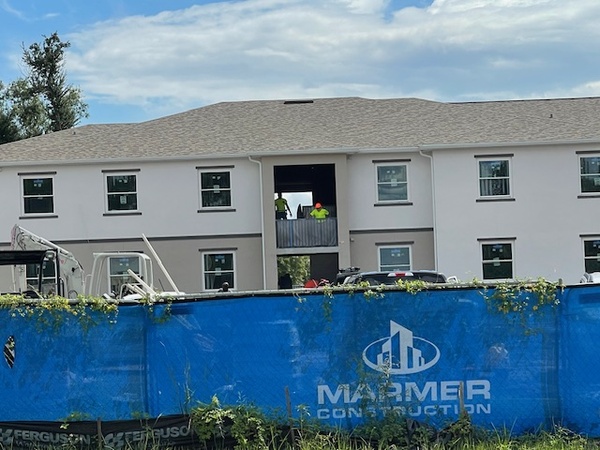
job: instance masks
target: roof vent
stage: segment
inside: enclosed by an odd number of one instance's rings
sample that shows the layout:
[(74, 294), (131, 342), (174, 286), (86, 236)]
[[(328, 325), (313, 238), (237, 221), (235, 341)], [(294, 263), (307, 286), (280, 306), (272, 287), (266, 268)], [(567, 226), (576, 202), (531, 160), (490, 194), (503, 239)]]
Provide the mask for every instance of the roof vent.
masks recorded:
[(314, 103), (314, 100), (286, 100), (288, 101), (284, 101), (284, 105), (299, 104), (310, 104)]

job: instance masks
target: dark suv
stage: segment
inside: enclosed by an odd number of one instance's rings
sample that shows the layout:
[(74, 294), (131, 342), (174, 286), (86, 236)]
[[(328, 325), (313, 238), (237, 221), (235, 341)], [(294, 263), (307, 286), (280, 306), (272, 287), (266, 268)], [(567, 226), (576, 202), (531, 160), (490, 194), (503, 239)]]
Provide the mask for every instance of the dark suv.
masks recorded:
[(432, 270), (417, 270), (413, 271), (367, 272), (361, 272), (348, 275), (342, 283), (343, 284), (358, 284), (364, 282), (368, 283), (370, 286), (387, 285), (395, 285), (398, 280), (408, 281), (415, 280), (419, 280), (431, 283), (447, 283), (448, 281), (447, 277), (443, 274)]

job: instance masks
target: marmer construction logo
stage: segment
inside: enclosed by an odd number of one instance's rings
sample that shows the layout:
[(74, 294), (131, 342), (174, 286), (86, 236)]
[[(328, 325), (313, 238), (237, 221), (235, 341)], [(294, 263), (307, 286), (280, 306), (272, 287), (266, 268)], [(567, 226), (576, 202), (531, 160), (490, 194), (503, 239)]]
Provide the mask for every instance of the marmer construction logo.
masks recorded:
[(374, 370), (395, 375), (403, 375), (412, 374), (424, 371), (434, 366), (440, 358), (440, 349), (431, 342), (422, 338), (414, 336), (412, 331), (390, 320), (390, 332), (389, 336), (374, 341), (364, 349), (362, 357), (365, 364)]

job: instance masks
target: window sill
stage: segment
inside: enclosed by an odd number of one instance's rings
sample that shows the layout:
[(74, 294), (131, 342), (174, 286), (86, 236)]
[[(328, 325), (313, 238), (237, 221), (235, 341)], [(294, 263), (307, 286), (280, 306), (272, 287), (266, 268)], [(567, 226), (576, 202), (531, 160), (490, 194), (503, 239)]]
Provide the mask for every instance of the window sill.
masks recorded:
[(25, 215), (21, 215), (18, 220), (35, 219), (57, 218), (60, 217), (56, 214), (29, 214)]
[(396, 206), (412, 206), (414, 202), (404, 201), (392, 201), (388, 202), (379, 202), (374, 204), (374, 207)]
[(197, 210), (197, 213), (205, 213), (232, 212), (236, 212), (236, 209), (234, 208), (215, 208), (207, 209), (209, 208), (205, 209), (201, 209)]
[(593, 194), (580, 194), (576, 197), (579, 199), (594, 198), (600, 198), (600, 193), (595, 193)]
[(107, 212), (102, 215), (106, 217), (111, 216), (137, 216), (142, 215), (142, 212), (138, 211), (120, 211), (116, 212)]
[(489, 198), (483, 197), (476, 199), (476, 202), (500, 202), (515, 201), (517, 200), (513, 197), (491, 197)]

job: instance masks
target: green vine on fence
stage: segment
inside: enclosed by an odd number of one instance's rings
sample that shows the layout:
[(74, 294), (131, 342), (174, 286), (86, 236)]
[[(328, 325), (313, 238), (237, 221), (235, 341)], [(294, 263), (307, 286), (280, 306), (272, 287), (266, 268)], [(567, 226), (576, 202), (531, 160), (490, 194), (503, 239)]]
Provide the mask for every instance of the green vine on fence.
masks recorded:
[[(38, 331), (49, 330), (58, 331), (65, 323), (74, 321), (78, 323), (84, 331), (101, 323), (116, 324), (119, 311), (118, 300), (109, 298), (79, 295), (76, 299), (69, 299), (59, 296), (51, 296), (39, 299), (26, 298), (22, 295), (10, 294), (2, 294), (0, 298), (0, 310), (5, 310), (13, 319), (18, 317), (34, 321)], [(161, 298), (155, 299), (143, 298), (139, 300), (140, 305), (144, 306), (151, 320), (156, 323), (163, 323), (171, 318), (172, 298)], [(155, 311), (158, 305), (164, 306), (158, 315)]]
[(100, 297), (80, 296), (76, 299), (69, 299), (59, 296), (52, 296), (40, 299), (34, 299), (26, 298), (22, 295), (6, 294), (0, 296), (0, 309), (6, 310), (11, 317), (20, 317), (34, 321), (38, 330), (50, 329), (56, 331), (67, 321), (76, 320), (85, 331), (98, 324), (100, 318), (104, 318), (109, 323), (115, 323), (118, 315), (117, 303), (113, 300), (108, 300)]
[(558, 292), (563, 289), (562, 285), (558, 283), (549, 281), (543, 278), (539, 278), (536, 280), (518, 280), (514, 282), (504, 282), (494, 285), (491, 291), (486, 288), (482, 293), (483, 296), (491, 310), (509, 316), (519, 318), (521, 323), (524, 325), (528, 318), (544, 313), (546, 310), (557, 307), (560, 303), (558, 296)]

